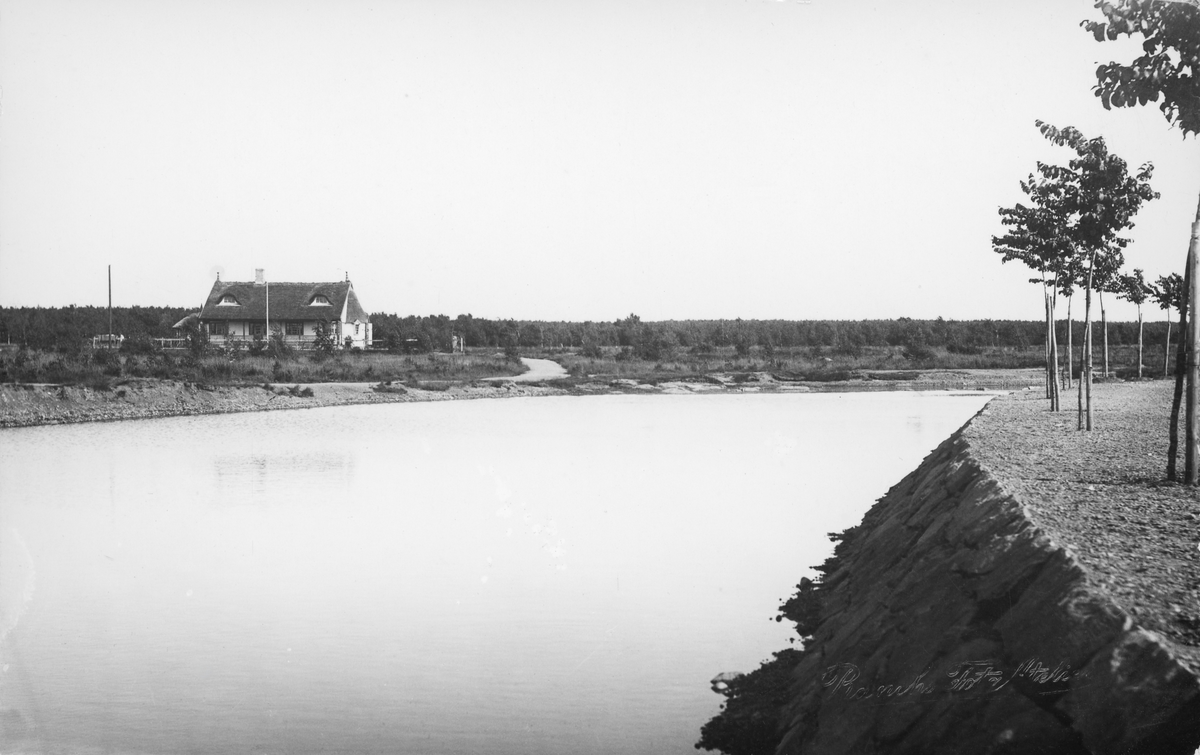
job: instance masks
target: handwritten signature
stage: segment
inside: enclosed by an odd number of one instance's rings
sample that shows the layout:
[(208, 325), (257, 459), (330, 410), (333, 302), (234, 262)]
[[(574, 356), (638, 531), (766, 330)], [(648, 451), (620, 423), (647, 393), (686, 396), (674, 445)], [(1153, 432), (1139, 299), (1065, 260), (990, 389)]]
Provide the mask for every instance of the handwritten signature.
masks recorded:
[(828, 667), (822, 676), (822, 686), (831, 694), (839, 695), (849, 700), (896, 698), (908, 696), (915, 697), (937, 693), (964, 693), (973, 691), (985, 694), (993, 693), (1016, 681), (1030, 685), (1046, 687), (1045, 693), (1050, 694), (1061, 691), (1066, 682), (1084, 675), (1062, 662), (1051, 668), (1038, 659), (1034, 658), (1025, 661), (1008, 673), (997, 660), (976, 660), (961, 662), (948, 672), (942, 685), (936, 684), (937, 677), (930, 677), (928, 668), (917, 675), (909, 683), (877, 684), (861, 684), (861, 671), (855, 664), (840, 663)]

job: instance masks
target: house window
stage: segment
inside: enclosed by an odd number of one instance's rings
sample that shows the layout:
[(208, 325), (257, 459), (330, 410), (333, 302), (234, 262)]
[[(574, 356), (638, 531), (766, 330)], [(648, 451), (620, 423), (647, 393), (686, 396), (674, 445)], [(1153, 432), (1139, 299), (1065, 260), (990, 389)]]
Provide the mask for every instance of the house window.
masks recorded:
[(331, 306), (330, 301), (323, 295), (316, 295), (310, 302), (310, 306)]
[(240, 306), (239, 302), (235, 298), (232, 294), (224, 294), (218, 304), (218, 306)]
[(265, 322), (250, 322), (250, 333), (252, 337), (266, 337), (266, 326)]
[(303, 323), (299, 322), (287, 322), (285, 325), (285, 332), (287, 336), (301, 336), (303, 333)]
[(228, 323), (224, 321), (219, 321), (215, 322), (210, 322), (206, 324), (210, 335), (219, 336), (226, 336), (228, 333)]

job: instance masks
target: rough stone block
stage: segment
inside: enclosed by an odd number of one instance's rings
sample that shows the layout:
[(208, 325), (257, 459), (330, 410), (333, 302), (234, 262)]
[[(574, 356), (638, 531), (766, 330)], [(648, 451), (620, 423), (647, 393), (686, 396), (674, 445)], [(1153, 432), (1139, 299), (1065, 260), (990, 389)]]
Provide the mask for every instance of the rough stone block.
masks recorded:
[[(957, 553), (952, 568), (970, 578), (969, 587), (977, 603), (997, 616), (1015, 605), (1023, 587), (1033, 580), (1053, 551), (1046, 547), (1045, 539), (1039, 539), (1036, 529), (1029, 527), (1015, 533), (999, 537), (974, 549), (963, 549)], [(1000, 600), (1011, 600), (1008, 606), (994, 604)]]
[(1001, 532), (1014, 527), (1019, 528), (1025, 521), (1019, 508), (994, 480), (985, 476), (980, 477), (965, 489), (958, 500), (954, 517), (947, 530), (947, 535), (951, 542), (960, 542), (975, 546), (984, 543)]
[(1200, 743), (1195, 717), (1200, 714), (1200, 682), (1175, 659), (1158, 636), (1143, 629), (1136, 628), (1122, 635), (1087, 664), (1082, 675), (1058, 704), (1071, 718), (1089, 750), (1096, 755), (1124, 755), (1128, 753), (1153, 753), (1157, 755), (1191, 755)]
[(997, 620), (995, 626), (1002, 636), (1009, 657), (1021, 661), (1036, 658), (1052, 666), (1063, 663), (1076, 670), (1096, 653), (1114, 640), (1126, 627), (1127, 617), (1109, 601), (1088, 591), (1084, 571), (1064, 552), (1060, 550), (1053, 553), (1032, 582), (1021, 594), (1017, 603)]

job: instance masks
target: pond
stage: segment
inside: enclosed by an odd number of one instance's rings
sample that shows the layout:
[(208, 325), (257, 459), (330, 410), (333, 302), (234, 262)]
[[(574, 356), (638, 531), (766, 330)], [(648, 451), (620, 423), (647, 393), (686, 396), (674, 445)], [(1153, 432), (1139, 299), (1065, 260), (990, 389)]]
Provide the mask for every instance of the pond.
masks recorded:
[(0, 750), (6, 753), (354, 752), (359, 753), (693, 753), (700, 727), (722, 703), (707, 682), (720, 671), (746, 671), (788, 644), (792, 626), (773, 621), (779, 602), (832, 550), (826, 534), (855, 525), (870, 505), (991, 398), (985, 394), (851, 393), (843, 394), (565, 397), (361, 406), (0, 431)]

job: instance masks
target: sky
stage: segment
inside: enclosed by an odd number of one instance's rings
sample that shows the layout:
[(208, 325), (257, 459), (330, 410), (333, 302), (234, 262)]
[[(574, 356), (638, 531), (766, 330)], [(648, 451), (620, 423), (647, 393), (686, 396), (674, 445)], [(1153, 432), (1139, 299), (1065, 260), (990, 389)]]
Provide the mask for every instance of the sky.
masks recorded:
[[(1152, 278), (1181, 269), (1200, 192), (1200, 143), (1173, 130), (1155, 106), (1106, 112), (1092, 92), (1096, 64), (1133, 58), (1136, 42), (1095, 42), (1078, 22), (1101, 17), (1091, 2), (1022, 0), (999, 3), (808, 0), (0, 0), (0, 307), (106, 304), (110, 264), (114, 305), (200, 306), (215, 280), (251, 280), (259, 267), (270, 281), (351, 281), (368, 312), (549, 320), (694, 319), (1041, 318), (1041, 294), (1018, 263), (1001, 264), (990, 238), (1002, 232), (997, 209), (1022, 200), (1019, 183), (1040, 160), (1065, 164), (1071, 153), (1042, 139), (1033, 122), (1039, 119), (1100, 136), (1133, 167), (1153, 161), (1159, 198), (1139, 213), (1126, 260)], [(1132, 305), (1109, 303), (1110, 319), (1134, 319)]]

